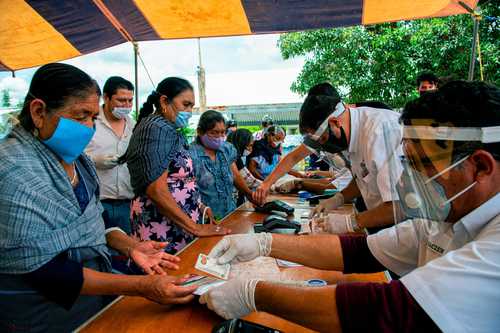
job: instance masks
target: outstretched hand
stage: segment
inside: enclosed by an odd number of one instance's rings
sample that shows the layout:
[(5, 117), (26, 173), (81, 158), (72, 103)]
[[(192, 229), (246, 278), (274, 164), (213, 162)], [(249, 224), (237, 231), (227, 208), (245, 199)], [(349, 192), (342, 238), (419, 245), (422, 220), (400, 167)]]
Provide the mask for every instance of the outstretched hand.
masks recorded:
[(176, 264), (180, 262), (180, 258), (164, 252), (165, 247), (167, 246), (168, 242), (142, 241), (129, 250), (129, 256), (144, 272), (150, 275), (156, 274), (163, 275), (167, 274), (163, 268), (176, 270), (180, 267)]

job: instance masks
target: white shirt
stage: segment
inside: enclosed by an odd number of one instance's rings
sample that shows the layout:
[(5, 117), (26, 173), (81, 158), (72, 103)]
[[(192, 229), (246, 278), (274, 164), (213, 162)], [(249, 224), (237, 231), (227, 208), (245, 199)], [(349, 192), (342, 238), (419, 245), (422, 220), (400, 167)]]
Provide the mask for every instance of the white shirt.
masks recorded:
[(397, 180), (402, 170), (393, 170), (400, 164), (389, 163), (389, 156), (394, 153), (394, 148), (388, 149), (388, 142), (397, 142), (397, 146), (398, 156), (402, 154), (400, 142), (401, 134), (401, 127), (399, 123), (400, 114), (391, 110), (366, 107), (360, 107), (358, 108), (350, 108), (350, 141), (347, 153), (351, 166), (351, 171), (368, 209), (372, 209), (383, 203), (397, 199), (397, 196), (393, 195), (390, 176), (391, 172), (399, 173), (392, 178)]
[(454, 224), (430, 222), (421, 219), (409, 220), (368, 237), (368, 246), (375, 257), (387, 268), (402, 276), (401, 281), (419, 304), (440, 328), (445, 332), (498, 332), (500, 328), (500, 193), (495, 196)]
[[(90, 144), (86, 148), (84, 152), (94, 160), (95, 157), (102, 155), (113, 155), (122, 156), (126, 151), (129, 144), (134, 126), (134, 122), (128, 117), (124, 118), (126, 122), (123, 134), (120, 138), (114, 132), (106, 118), (101, 107), (101, 109), (95, 123), (96, 131)], [(100, 183), (100, 199), (132, 199), (134, 196), (130, 181), (130, 175), (126, 164), (122, 164), (110, 169), (101, 169), (97, 168), (97, 173)]]

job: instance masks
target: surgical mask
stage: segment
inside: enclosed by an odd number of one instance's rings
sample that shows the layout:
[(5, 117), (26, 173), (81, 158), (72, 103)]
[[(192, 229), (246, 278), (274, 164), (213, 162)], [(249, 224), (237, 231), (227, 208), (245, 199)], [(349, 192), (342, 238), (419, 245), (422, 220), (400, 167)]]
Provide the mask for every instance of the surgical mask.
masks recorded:
[(250, 155), (251, 153), (251, 151), (247, 149), (246, 148), (243, 152), (242, 156), (246, 156), (245, 157)]
[(90, 128), (76, 121), (61, 117), (54, 132), (50, 138), (45, 140), (40, 140), (59, 157), (67, 163), (73, 163), (82, 153), (91, 140), (95, 132), (95, 128)]
[(176, 116), (175, 123), (177, 126), (178, 127), (183, 128), (188, 127), (189, 123), (189, 119), (191, 118), (192, 114), (191, 112), (183, 111), (179, 111)]
[(118, 119), (123, 119), (128, 115), (131, 113), (132, 109), (131, 107), (114, 107), (111, 112), (112, 112), (113, 116)]
[(219, 137), (215, 138), (211, 137), (206, 134), (205, 134), (201, 136), (200, 139), (202, 143), (206, 148), (214, 150), (219, 150), (221, 146), (224, 142), (224, 137)]
[(451, 210), (451, 202), (472, 188), (478, 182), (474, 182), (450, 198), (447, 198), (444, 187), (438, 182), (435, 179), (464, 162), (469, 157), (466, 156), (430, 178), (422, 173), (417, 171), (410, 167), (406, 168), (403, 172), (400, 180), (397, 186), (397, 190), (400, 200), (400, 205), (406, 218), (422, 218), (438, 222), (445, 222)]

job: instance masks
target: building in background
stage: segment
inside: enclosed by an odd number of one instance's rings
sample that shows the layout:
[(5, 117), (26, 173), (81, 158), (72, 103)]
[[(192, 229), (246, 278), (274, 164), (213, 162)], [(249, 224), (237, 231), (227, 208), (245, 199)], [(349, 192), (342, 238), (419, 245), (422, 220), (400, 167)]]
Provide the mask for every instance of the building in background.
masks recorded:
[[(272, 117), (274, 124), (286, 128), (288, 134), (298, 134), (299, 113), (302, 103), (275, 103), (273, 104), (261, 104), (241, 105), (219, 106), (207, 106), (207, 108), (221, 112), (227, 119), (234, 119), (240, 127), (245, 126), (260, 126), (263, 116), (268, 115)], [(200, 112), (199, 108), (194, 108), (194, 114)]]

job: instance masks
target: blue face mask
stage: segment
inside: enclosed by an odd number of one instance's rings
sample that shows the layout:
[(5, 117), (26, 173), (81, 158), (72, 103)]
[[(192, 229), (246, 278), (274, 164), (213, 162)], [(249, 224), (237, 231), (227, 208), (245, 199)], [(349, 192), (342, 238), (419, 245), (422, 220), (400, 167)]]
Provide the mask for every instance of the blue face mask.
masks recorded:
[(76, 121), (61, 117), (56, 128), (56, 129), (50, 138), (41, 141), (47, 146), (59, 157), (67, 163), (72, 163), (80, 156), (85, 148), (91, 140), (95, 132), (95, 128), (90, 128)]
[(191, 118), (192, 114), (191, 112), (183, 111), (179, 111), (177, 114), (175, 121), (175, 125), (176, 123), (177, 127), (184, 128), (188, 126), (189, 124), (189, 119)]
[(403, 172), (396, 188), (400, 199), (399, 203), (406, 217), (411, 218), (420, 218), (430, 220), (437, 222), (445, 222), (451, 210), (451, 202), (474, 186), (477, 182), (474, 182), (450, 198), (447, 197), (444, 186), (435, 180), (435, 179), (452, 169), (466, 160), (468, 155), (430, 178), (427, 176), (411, 168), (406, 168)]
[(406, 218), (420, 218), (435, 221), (445, 221), (450, 212), (451, 206), (449, 202), (446, 202), (446, 194), (442, 185), (435, 181), (426, 182), (427, 177), (414, 170), (404, 170), (398, 183), (396, 188), (400, 199), (399, 202)]

